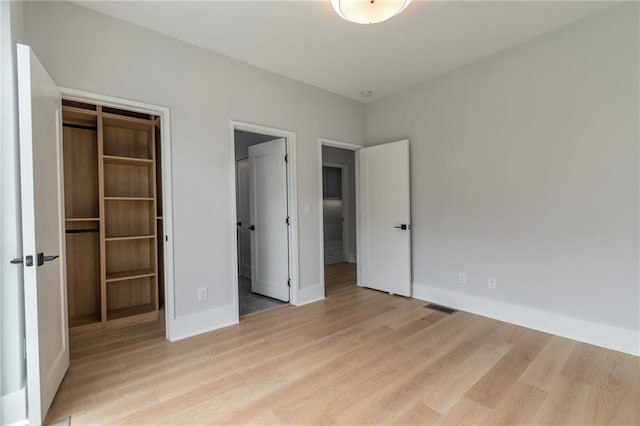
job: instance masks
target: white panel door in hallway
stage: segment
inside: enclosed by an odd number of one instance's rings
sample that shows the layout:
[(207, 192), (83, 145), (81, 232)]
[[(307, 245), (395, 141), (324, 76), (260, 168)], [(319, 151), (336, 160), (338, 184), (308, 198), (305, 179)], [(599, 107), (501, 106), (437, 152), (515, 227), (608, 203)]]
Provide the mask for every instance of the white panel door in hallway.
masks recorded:
[(284, 301), (289, 301), (288, 224), (286, 152), (286, 140), (282, 138), (249, 147), (249, 170), (251, 253), (251, 282), (253, 292)]
[(21, 194), (23, 249), (22, 265), (24, 276), (25, 324), (27, 363), (27, 387), (29, 423), (33, 425), (41, 424), (64, 376), (69, 366), (65, 256), (63, 224), (61, 126), (61, 98), (59, 90), (28, 46), (18, 45), (18, 78)]
[(411, 246), (409, 140), (404, 140), (361, 149), (358, 151), (359, 169), (359, 183), (360, 245), (358, 249), (360, 268), (358, 283), (364, 286), (398, 295), (411, 296)]
[(248, 157), (237, 161), (236, 165), (237, 197), (237, 216), (238, 246), (238, 253), (239, 271), (240, 275), (246, 278), (251, 278), (251, 240), (249, 227), (250, 223), (249, 163)]

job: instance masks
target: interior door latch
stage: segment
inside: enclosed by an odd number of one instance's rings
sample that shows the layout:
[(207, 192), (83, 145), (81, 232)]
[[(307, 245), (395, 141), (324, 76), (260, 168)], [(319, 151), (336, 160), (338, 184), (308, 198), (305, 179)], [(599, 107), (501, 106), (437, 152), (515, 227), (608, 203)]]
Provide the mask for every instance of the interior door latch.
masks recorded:
[(27, 257), (22, 258), (24, 257), (15, 258), (10, 261), (11, 264), (22, 264), (24, 261), (25, 266), (29, 267), (34, 265), (33, 264), (33, 256), (25, 256)]

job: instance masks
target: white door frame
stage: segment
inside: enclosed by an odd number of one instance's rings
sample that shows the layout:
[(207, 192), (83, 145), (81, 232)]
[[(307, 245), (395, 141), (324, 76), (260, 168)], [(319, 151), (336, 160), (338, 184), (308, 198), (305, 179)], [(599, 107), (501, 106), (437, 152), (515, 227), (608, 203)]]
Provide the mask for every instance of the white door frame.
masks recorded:
[[(287, 197), (290, 223), (288, 235), (289, 249), (289, 275), (291, 282), (289, 304), (298, 305), (299, 281), (298, 221), (297, 196), (296, 149), (296, 132), (244, 122), (230, 120), (230, 136), (229, 141), (230, 157), (231, 197), (236, 201), (236, 168), (235, 145), (235, 131), (237, 130), (285, 138), (288, 158), (287, 167), (287, 189), (288, 193)], [(237, 236), (237, 216), (236, 205), (235, 201), (231, 205), (231, 214), (232, 222), (230, 228), (232, 232), (231, 244), (232, 264), (238, 265)], [(232, 279), (233, 302), (236, 307), (237, 320), (239, 321), (238, 275), (234, 273)]]
[[(350, 205), (347, 197), (349, 181), (348, 178), (349, 170), (349, 166), (345, 164), (327, 162), (323, 162), (322, 167), (336, 168), (341, 169), (342, 215), (342, 253), (344, 262), (349, 262), (349, 251), (350, 239), (349, 235), (350, 225), (350, 221), (348, 217), (348, 209)], [(323, 208), (322, 210), (322, 215), (324, 216)]]
[[(323, 162), (322, 147), (327, 146), (354, 151), (354, 153), (365, 146), (356, 144), (332, 140), (323, 138), (318, 138), (318, 154), (319, 174), (318, 178), (319, 186), (318, 206), (320, 211), (319, 215), (319, 234), (320, 248), (319, 252), (321, 283), (323, 290), (323, 297), (324, 299), (326, 285), (324, 271), (324, 237), (323, 214), (321, 208), (323, 205), (323, 177), (322, 168)], [(360, 220), (359, 207), (357, 201), (359, 193), (358, 173), (359, 173), (358, 157), (356, 154), (355, 159), (355, 192), (354, 196), (356, 216), (356, 258), (357, 268), (359, 271), (359, 265), (357, 258), (360, 251)], [(356, 282), (360, 285), (357, 278), (356, 277)], [(357, 271), (357, 277), (360, 275)]]
[(153, 115), (161, 116), (161, 142), (162, 162), (161, 167), (163, 203), (163, 217), (164, 277), (166, 340), (174, 341), (174, 326), (176, 317), (175, 310), (174, 256), (173, 237), (173, 218), (171, 152), (171, 125), (170, 108), (116, 97), (68, 88), (60, 88), (63, 99), (95, 104)]

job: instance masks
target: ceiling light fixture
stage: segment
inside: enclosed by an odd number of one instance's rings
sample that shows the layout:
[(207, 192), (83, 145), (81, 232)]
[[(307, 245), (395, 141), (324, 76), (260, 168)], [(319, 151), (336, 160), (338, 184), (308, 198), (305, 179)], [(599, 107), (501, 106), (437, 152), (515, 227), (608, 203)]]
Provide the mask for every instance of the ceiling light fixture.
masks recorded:
[(337, 14), (348, 21), (360, 24), (374, 24), (387, 20), (403, 11), (412, 0), (331, 0), (332, 5)]

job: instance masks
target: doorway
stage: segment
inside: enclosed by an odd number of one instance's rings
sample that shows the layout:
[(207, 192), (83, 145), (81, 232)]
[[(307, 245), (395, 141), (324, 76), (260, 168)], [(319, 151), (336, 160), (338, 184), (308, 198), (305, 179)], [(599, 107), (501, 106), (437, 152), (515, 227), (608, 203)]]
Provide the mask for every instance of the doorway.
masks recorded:
[(236, 234), (235, 245), (237, 268), (237, 282), (234, 289), (237, 295), (238, 315), (242, 316), (281, 306), (293, 300), (292, 288), (294, 271), (293, 265), (296, 261), (293, 257), (292, 236), (295, 219), (291, 201), (291, 186), (293, 182), (289, 158), (292, 150), (291, 137), (273, 129), (253, 127), (249, 129), (244, 125), (237, 123), (232, 125), (234, 162)]
[[(321, 184), (321, 214), (322, 244), (321, 248), (323, 271), (323, 277), (322, 281), (325, 287), (325, 296), (330, 296), (333, 291), (337, 290), (336, 283), (351, 283), (355, 282), (357, 256), (357, 226), (356, 203), (357, 167), (356, 152), (361, 146), (332, 141), (320, 140)], [(348, 276), (352, 279), (343, 280), (339, 278)]]

